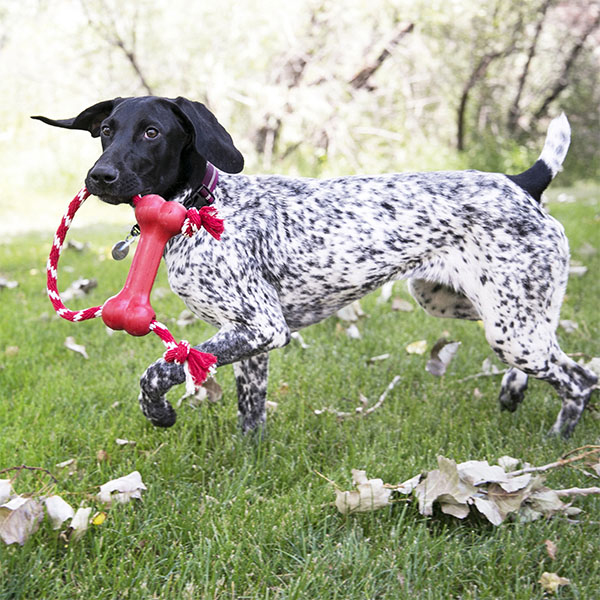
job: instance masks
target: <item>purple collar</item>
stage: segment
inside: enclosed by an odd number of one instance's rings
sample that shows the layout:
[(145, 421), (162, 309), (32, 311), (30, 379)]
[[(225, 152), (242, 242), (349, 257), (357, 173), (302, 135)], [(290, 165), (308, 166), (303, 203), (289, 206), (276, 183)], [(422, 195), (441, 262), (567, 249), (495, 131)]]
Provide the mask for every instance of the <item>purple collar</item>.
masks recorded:
[(199, 205), (201, 206), (210, 205), (215, 201), (214, 192), (218, 184), (219, 177), (217, 169), (208, 161), (206, 163), (206, 169), (201, 186), (193, 191), (189, 200), (187, 201), (193, 206)]

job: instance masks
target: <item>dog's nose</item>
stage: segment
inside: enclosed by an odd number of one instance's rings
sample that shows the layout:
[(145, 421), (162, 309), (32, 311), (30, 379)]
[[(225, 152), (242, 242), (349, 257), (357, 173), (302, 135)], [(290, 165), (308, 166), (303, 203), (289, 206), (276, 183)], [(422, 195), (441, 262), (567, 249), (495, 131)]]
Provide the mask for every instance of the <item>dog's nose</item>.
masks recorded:
[(119, 171), (115, 168), (111, 166), (107, 165), (97, 165), (89, 172), (89, 176), (93, 183), (100, 185), (105, 185), (112, 184), (116, 182), (119, 176)]

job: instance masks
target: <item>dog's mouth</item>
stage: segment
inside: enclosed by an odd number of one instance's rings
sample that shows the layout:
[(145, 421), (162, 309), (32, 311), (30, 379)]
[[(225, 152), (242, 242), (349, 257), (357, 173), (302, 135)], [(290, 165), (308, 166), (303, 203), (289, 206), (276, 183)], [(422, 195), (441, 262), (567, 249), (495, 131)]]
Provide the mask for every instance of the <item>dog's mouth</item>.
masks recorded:
[(99, 194), (98, 197), (101, 201), (111, 205), (129, 204), (129, 205), (133, 206), (132, 199), (133, 196), (126, 197), (118, 196), (103, 194)]

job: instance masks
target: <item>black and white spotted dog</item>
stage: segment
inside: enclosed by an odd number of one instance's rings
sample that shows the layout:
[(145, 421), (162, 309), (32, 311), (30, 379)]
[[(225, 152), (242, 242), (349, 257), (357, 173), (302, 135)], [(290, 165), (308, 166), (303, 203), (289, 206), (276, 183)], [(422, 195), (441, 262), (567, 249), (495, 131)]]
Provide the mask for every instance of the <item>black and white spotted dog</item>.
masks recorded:
[[(219, 243), (208, 234), (173, 238), (164, 250), (170, 286), (197, 316), (219, 328), (216, 334), (196, 348), (217, 355), (219, 366), (232, 362), (237, 384), (240, 425), (245, 433), (264, 424), (269, 350), (287, 345), (291, 333), (321, 320), (388, 281), (408, 277), (411, 293), (427, 312), (435, 316), (483, 320), (487, 340), (499, 357), (511, 366), (501, 383), (500, 406), (513, 412), (524, 397), (528, 375), (550, 382), (562, 399), (562, 407), (550, 432), (568, 436), (577, 424), (598, 378), (563, 353), (554, 336), (568, 276), (569, 250), (563, 227), (540, 208), (540, 196), (562, 165), (570, 143), (570, 127), (564, 115), (551, 122), (540, 159), (527, 171), (517, 176), (472, 171), (415, 173), (345, 177), (323, 180), (277, 176), (240, 176), (244, 160), (227, 133), (204, 105), (181, 98), (143, 97), (107, 100), (88, 108), (74, 118), (59, 121), (35, 117), (54, 126), (85, 130), (102, 139), (103, 153), (87, 175), (86, 184), (91, 192), (110, 204), (129, 203), (134, 194), (155, 193), (190, 207), (213, 201), (227, 227)], [(141, 378), (141, 411), (157, 426), (172, 426), (176, 414), (165, 398), (166, 391), (185, 380), (183, 367), (160, 360), (149, 367)], [(208, 160), (222, 172), (214, 197), (202, 185)]]

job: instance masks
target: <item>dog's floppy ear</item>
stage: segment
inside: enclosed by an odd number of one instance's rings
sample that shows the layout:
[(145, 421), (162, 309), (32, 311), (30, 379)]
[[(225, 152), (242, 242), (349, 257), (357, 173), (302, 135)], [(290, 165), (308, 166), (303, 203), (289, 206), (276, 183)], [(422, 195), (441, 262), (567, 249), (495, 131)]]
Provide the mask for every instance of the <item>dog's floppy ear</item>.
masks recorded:
[(92, 106), (87, 108), (77, 116), (71, 119), (55, 120), (42, 116), (33, 116), (30, 118), (38, 120), (50, 125), (63, 128), (89, 131), (93, 137), (98, 137), (100, 132), (100, 125), (102, 122), (124, 98), (117, 98), (100, 102)]
[(243, 169), (244, 161), (242, 154), (235, 147), (232, 138), (220, 124), (216, 118), (202, 103), (191, 101), (181, 96), (173, 100), (169, 100), (176, 108), (180, 115), (189, 126), (192, 132), (195, 151), (219, 169), (228, 173), (238, 173)]

